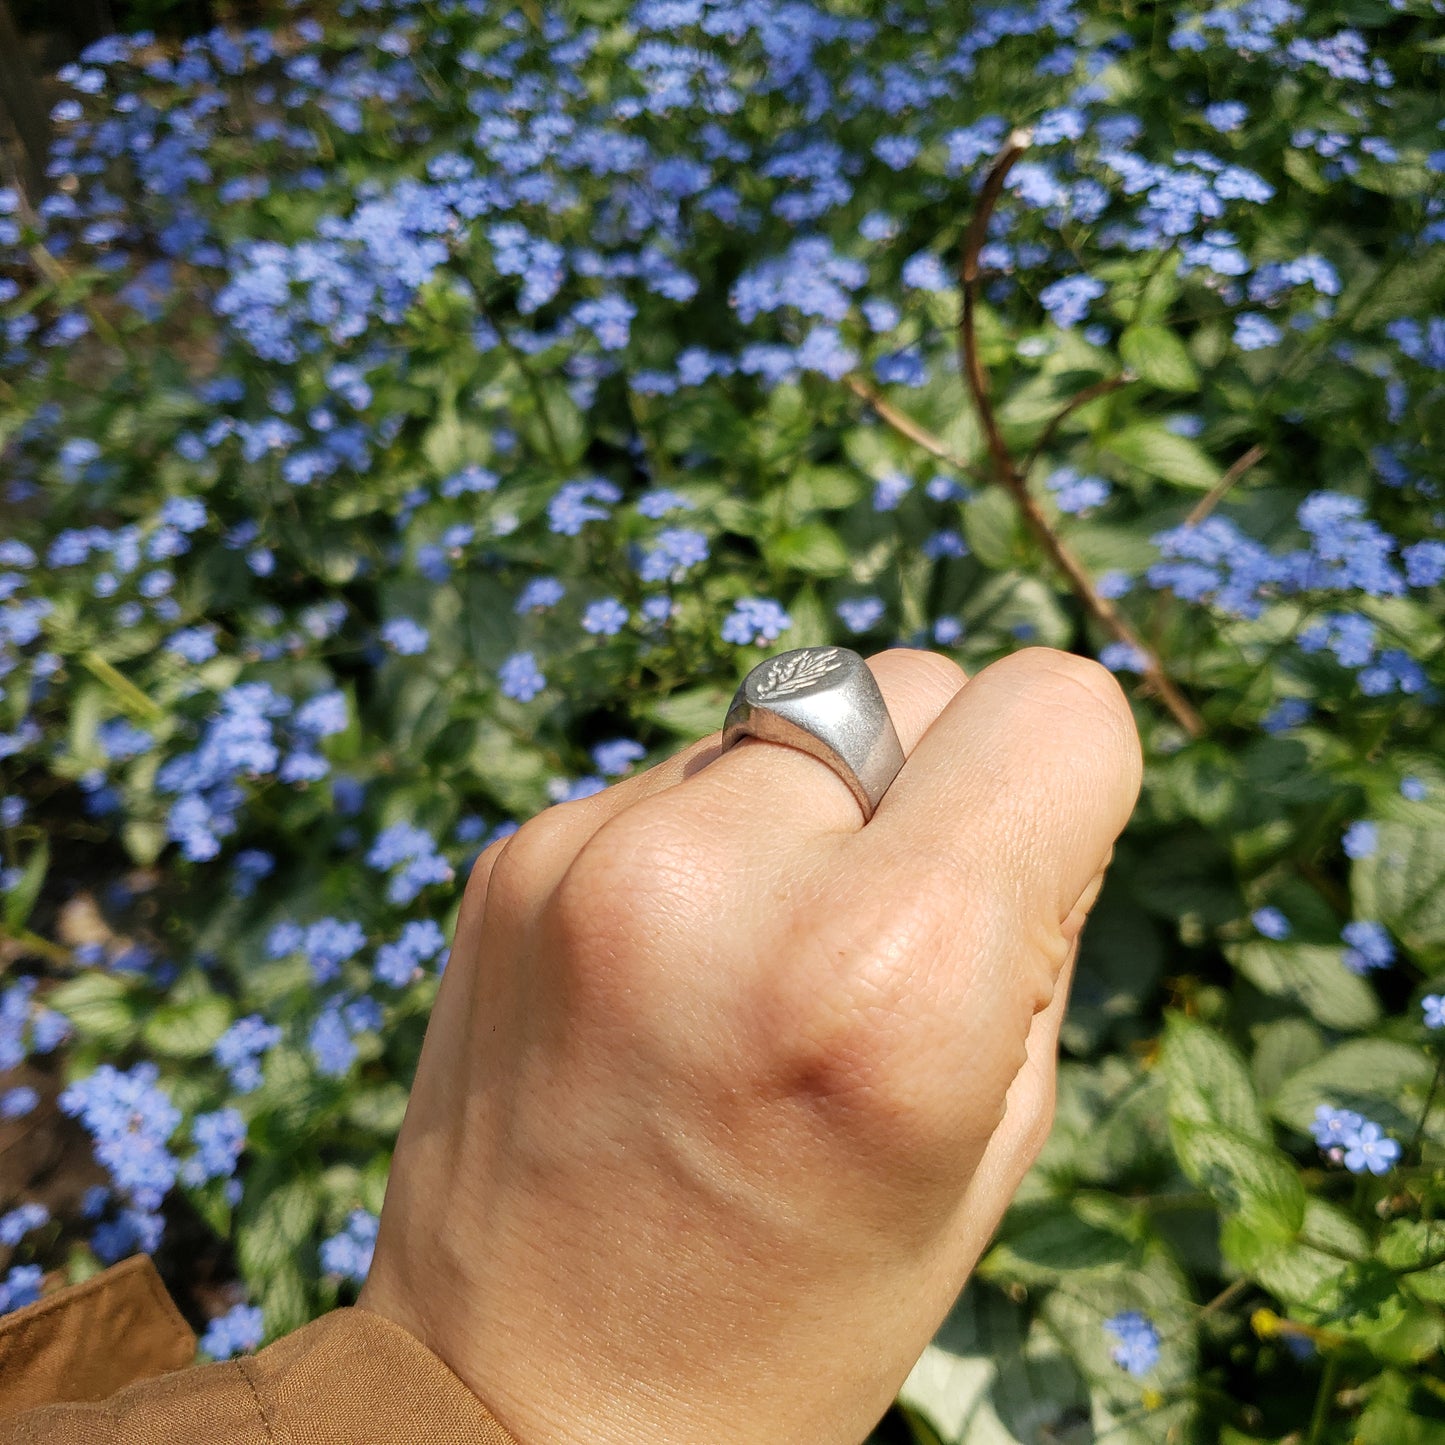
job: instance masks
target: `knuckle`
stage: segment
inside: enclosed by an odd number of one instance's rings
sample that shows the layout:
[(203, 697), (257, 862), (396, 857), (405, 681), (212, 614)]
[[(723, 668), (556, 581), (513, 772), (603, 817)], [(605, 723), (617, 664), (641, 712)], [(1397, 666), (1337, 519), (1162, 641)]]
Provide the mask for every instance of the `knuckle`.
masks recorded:
[(488, 900), (496, 909), (511, 915), (524, 913), (536, 905), (539, 893), (556, 874), (562, 860), (575, 845), (575, 824), (558, 808), (548, 808), (528, 819), (511, 835), (490, 846), (478, 859), (477, 868), (497, 849), (490, 861), (486, 887)]
[(709, 935), (708, 919), (716, 888), (707, 858), (688, 834), (659, 810), (632, 808), (607, 820), (582, 844), (560, 878), (547, 904), (548, 919), (569, 971), (625, 975), (634, 981), (651, 963), (680, 970), (679, 951)]
[(488, 887), (491, 876), (500, 858), (514, 837), (515, 833), (505, 835), (488, 844), (474, 861), (468, 876), (466, 892), (484, 894)]
[(859, 918), (855, 899), (845, 927), (839, 924), (840, 913), (800, 914), (783, 942), (782, 956), (798, 962), (770, 972), (761, 982), (756, 1014), (767, 1034), (766, 1046), (776, 1090), (796, 1099), (856, 1145), (858, 1153), (887, 1169), (914, 1168), (957, 1155), (947, 1081), (942, 1077), (927, 1020), (929, 984), (938, 954), (949, 945), (929, 907), (898, 907), (896, 899), (873, 918)]
[(469, 871), (463, 893), (463, 911), (468, 913), (483, 909), (492, 892), (492, 878), (499, 861), (515, 834), (509, 834), (493, 841), (476, 858)]

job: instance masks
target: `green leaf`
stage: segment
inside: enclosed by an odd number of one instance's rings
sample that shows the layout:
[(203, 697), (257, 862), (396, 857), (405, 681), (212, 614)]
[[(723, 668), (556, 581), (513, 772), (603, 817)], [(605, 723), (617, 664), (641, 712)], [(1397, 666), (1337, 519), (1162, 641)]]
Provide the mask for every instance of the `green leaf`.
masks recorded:
[(1388, 1267), (1400, 1273), (1402, 1287), (1417, 1298), (1440, 1305), (1445, 1305), (1445, 1224), (1437, 1220), (1395, 1220), (1382, 1232), (1377, 1248), (1378, 1258)]
[(1065, 647), (1073, 633), (1073, 626), (1053, 589), (1038, 577), (1011, 571), (990, 578), (972, 591), (963, 610), (962, 619), (968, 632), (975, 635), (987, 629), (1001, 638), (1007, 638), (1007, 645), (1018, 646), (1025, 637), (1031, 645)]
[(1363, 1343), (1379, 1359), (1390, 1364), (1412, 1365), (1438, 1350), (1445, 1328), (1441, 1312), (1404, 1291), (1395, 1274), (1375, 1258), (1352, 1264), (1325, 1283), (1315, 1297), (1306, 1303), (1309, 1311), (1318, 1321)]
[(6, 929), (12, 933), (19, 932), (28, 921), (45, 879), (50, 855), (48, 838), (43, 836), (31, 851), (18, 880), (5, 895), (3, 915)]
[(49, 993), (45, 1002), (70, 1020), (80, 1039), (114, 1049), (126, 1045), (135, 1037), (139, 1022), (133, 998), (134, 980), (115, 975), (97, 972), (87, 972), (62, 984)]
[(1144, 907), (1157, 914), (1176, 920), (1192, 932), (1201, 932), (1236, 921), (1243, 910), (1232, 861), (1224, 851), (1217, 835), (1197, 826), (1177, 826), (1149, 838), (1149, 846), (1128, 871), (1134, 896)]
[(1287, 176), (1302, 188), (1316, 195), (1323, 195), (1329, 192), (1330, 184), (1323, 176), (1318, 165), (1311, 154), (1293, 147), (1286, 147), (1282, 159), (1283, 168)]
[(1236, 1131), (1179, 1118), (1171, 1119), (1171, 1135), (1180, 1165), (1187, 1177), (1210, 1195), (1225, 1213), (1239, 1215), (1246, 1225), (1262, 1237), (1284, 1241), (1296, 1236), (1305, 1218), (1306, 1193), (1293, 1163), (1280, 1151)]
[(823, 510), (839, 510), (851, 507), (863, 497), (866, 491), (865, 481), (858, 472), (842, 466), (811, 465), (800, 468), (787, 485), (787, 497), (790, 510), (800, 519), (812, 512)]
[(1169, 1086), (1170, 1119), (1221, 1127), (1262, 1144), (1272, 1144), (1271, 1128), (1260, 1105), (1245, 1062), (1233, 1046), (1209, 1026), (1174, 1012), (1167, 1016), (1160, 1068)]
[(147, 868), (154, 864), (169, 840), (165, 826), (158, 822), (130, 819), (122, 825), (122, 840), (127, 853), (134, 863)]
[(294, 1160), (281, 1160), (254, 1180), (255, 1190), (247, 1195), (246, 1216), (238, 1225), (236, 1240), (238, 1261), (247, 1279), (268, 1279), (280, 1273), (299, 1251), (311, 1245), (319, 1217), (320, 1192), (317, 1180), (311, 1174), (294, 1174)]
[(1385, 323), (1400, 315), (1410, 313), (1423, 297), (1438, 293), (1445, 284), (1445, 251), (1431, 247), (1414, 256), (1372, 267), (1367, 262), (1357, 269), (1339, 300), (1340, 314), (1351, 316), (1353, 327), (1362, 331)]
[(676, 691), (641, 706), (641, 716), (690, 741), (701, 738), (721, 728), (731, 694), (713, 685), (709, 684)]
[(1379, 823), (1376, 851), (1368, 857), (1355, 860), (1351, 870), (1351, 887), (1356, 917), (1379, 920), (1414, 953), (1431, 960), (1445, 956), (1445, 830), (1428, 826), (1414, 827), (1396, 822)]
[(1445, 1221), (1433, 1221), (1400, 1219), (1393, 1221), (1382, 1230), (1377, 1247), (1378, 1256), (1383, 1263), (1396, 1271), (1410, 1271), (1445, 1266)]
[(530, 406), (518, 409), (518, 417), (531, 448), (565, 467), (573, 466), (580, 460), (590, 440), (586, 416), (578, 407), (563, 380), (546, 377), (537, 381), (535, 398)]
[(1200, 743), (1160, 762), (1153, 769), (1151, 792), (1162, 817), (1189, 818), (1211, 827), (1221, 824), (1235, 812), (1241, 801), (1241, 781), (1238, 759), (1227, 750), (1207, 743)]
[(842, 575), (849, 570), (849, 554), (833, 528), (820, 521), (812, 521), (784, 531), (765, 543), (763, 551), (769, 566), (781, 571), (799, 572), (814, 576), (832, 577)]
[(212, 993), (179, 1003), (167, 1003), (155, 1009), (145, 1021), (142, 1032), (143, 1041), (159, 1055), (177, 1059), (198, 1058), (208, 1053), (232, 1021), (231, 1007), (224, 999)]
[(476, 723), (471, 747), (466, 758), (468, 768), (501, 806), (516, 815), (526, 816), (546, 805), (545, 785), (548, 774), (546, 759), (535, 746), (530, 746), (500, 724), (490, 720), (481, 720)]
[[(1353, 1109), (1368, 1116), (1396, 1137), (1408, 1138), (1418, 1122), (1424, 1094), (1433, 1072), (1429, 1058), (1417, 1046), (1381, 1039), (1359, 1039), (1341, 1044), (1287, 1079), (1271, 1103), (1276, 1116), (1303, 1134), (1308, 1134), (1319, 1104)], [(1408, 1096), (1417, 1095), (1421, 1102), (1413, 1105)]]
[(407, 1107), (408, 1091), (403, 1085), (393, 1079), (380, 1084), (362, 1088), (349, 1099), (346, 1108), (346, 1119), (373, 1133), (388, 1138), (394, 1137), (399, 1130)]
[(1365, 1231), (1343, 1211), (1313, 1197), (1307, 1201), (1305, 1217), (1299, 1238), (1291, 1242), (1257, 1236), (1237, 1217), (1225, 1222), (1221, 1243), (1227, 1258), (1282, 1302), (1291, 1305), (1305, 1304), (1331, 1285), (1340, 1283), (1351, 1261), (1363, 1260), (1369, 1253), (1369, 1239)]
[(1263, 993), (1292, 1002), (1326, 1027), (1354, 1031), (1370, 1028), (1382, 1016), (1379, 1003), (1371, 984), (1343, 966), (1340, 947), (1297, 942), (1255, 939), (1245, 943), (1225, 946), (1224, 952), (1232, 964)]
[(923, 1415), (947, 1445), (1026, 1445), (1062, 1430), (1087, 1404), (1087, 1388), (1056, 1337), (1027, 1311), (976, 1279), (967, 1287), (902, 1386), (899, 1397), (904, 1406)]
[(1351, 1445), (1438, 1445), (1445, 1437), (1445, 1401), (1428, 1391), (1416, 1374), (1405, 1375), (1391, 1370), (1383, 1373), (1372, 1384), (1369, 1399), (1353, 1428)]
[(1105, 448), (1117, 457), (1150, 477), (1190, 490), (1207, 490), (1219, 482), (1222, 472), (1203, 450), (1190, 440), (1176, 435), (1157, 423), (1142, 421), (1128, 426), (1108, 440)]
[(1322, 1030), (1305, 1018), (1291, 1015), (1252, 1029), (1253, 1050), (1250, 1065), (1259, 1096), (1266, 1100), (1272, 1098), (1284, 1080), (1316, 1060), (1325, 1052), (1326, 1044)]
[(1069, 1201), (1050, 1200), (1016, 1207), (1007, 1219), (1002, 1236), (978, 1267), (982, 1278), (1028, 1285), (1055, 1282), (1074, 1271), (1099, 1269), (1127, 1264), (1134, 1252), (1131, 1242), (1106, 1224), (1085, 1218)]
[(962, 505), (963, 530), (970, 548), (984, 566), (997, 571), (1011, 566), (1020, 557), (1023, 532), (1016, 505), (999, 486), (977, 494)]
[(334, 1098), (335, 1091), (328, 1081), (316, 1080), (308, 1054), (283, 1042), (269, 1050), (265, 1055), (262, 1087), (249, 1097), (254, 1111), (250, 1132), (253, 1143), (260, 1149), (284, 1156), (295, 1150), (298, 1140), (328, 1124), (327, 1104)]
[(1120, 339), (1120, 352), (1125, 363), (1144, 381), (1166, 390), (1181, 392), (1195, 392), (1199, 386), (1198, 373), (1186, 349), (1174, 331), (1164, 325), (1138, 324), (1126, 328)]
[(263, 1313), (266, 1340), (276, 1339), (307, 1324), (317, 1313), (311, 1274), (290, 1258), (277, 1262), (258, 1292), (258, 1301)]
[[(1049, 1292), (1040, 1306), (1045, 1321), (1065, 1345), (1089, 1385), (1095, 1438), (1134, 1445), (1195, 1438), (1188, 1424), (1198, 1351), (1198, 1313), (1187, 1282), (1170, 1251), (1156, 1241), (1147, 1248), (1137, 1268), (1089, 1275), (1086, 1289), (1061, 1288)], [(1111, 1357), (1112, 1339), (1103, 1327), (1106, 1320), (1126, 1310), (1139, 1310), (1153, 1322), (1160, 1336), (1160, 1360), (1143, 1382), (1123, 1372)], [(1140, 1387), (1156, 1392), (1162, 1401), (1141, 1420)], [(1181, 1401), (1176, 1413), (1161, 1402), (1170, 1398)], [(1035, 1441), (1048, 1437), (1034, 1434)]]
[(1107, 884), (1089, 917), (1082, 936), (1076, 975), (1063, 1028), (1064, 1047), (1081, 1056), (1093, 1053), (1115, 1029), (1130, 1031), (1157, 984), (1164, 956), (1163, 942), (1153, 921), (1127, 898), (1120, 886)]
[[(836, 635), (841, 625), (833, 612), (825, 606), (816, 583), (806, 582), (794, 594), (784, 599), (784, 607), (791, 621), (790, 626), (782, 633), (778, 643), (778, 650), (800, 647), (829, 645), (837, 640)], [(721, 709), (712, 725), (712, 729), (721, 728), (724, 714)]]

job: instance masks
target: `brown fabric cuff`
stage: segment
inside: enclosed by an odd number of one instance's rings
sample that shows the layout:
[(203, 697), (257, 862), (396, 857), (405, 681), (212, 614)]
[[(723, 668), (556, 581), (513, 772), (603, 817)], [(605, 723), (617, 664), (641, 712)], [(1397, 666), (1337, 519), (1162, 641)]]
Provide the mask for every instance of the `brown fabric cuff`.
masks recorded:
[(446, 1364), (406, 1330), (384, 1317), (360, 1308), (341, 1308), (273, 1343), (254, 1357), (235, 1361), (253, 1388), (272, 1439), (294, 1445), (417, 1445), (518, 1445)]
[(195, 1359), (196, 1337), (179, 1313), (148, 1255), (137, 1255), (82, 1282), (0, 1318), (0, 1418), (46, 1403), (97, 1401), (132, 1383), (181, 1368)]
[(337, 1309), (248, 1357), (193, 1368), (195, 1337), (178, 1314), (148, 1256), (139, 1256), (0, 1320), (0, 1445), (299, 1445), (518, 1445), (441, 1359), (396, 1323), (361, 1308)]

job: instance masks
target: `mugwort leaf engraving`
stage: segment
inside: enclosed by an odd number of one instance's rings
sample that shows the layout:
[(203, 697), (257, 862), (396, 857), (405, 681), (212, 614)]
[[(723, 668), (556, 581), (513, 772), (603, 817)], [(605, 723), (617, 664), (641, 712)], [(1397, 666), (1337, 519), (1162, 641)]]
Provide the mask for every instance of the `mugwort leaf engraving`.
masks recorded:
[(789, 658), (772, 660), (756, 689), (756, 695), (761, 700), (787, 695), (813, 686), (844, 664), (837, 647), (810, 649)]

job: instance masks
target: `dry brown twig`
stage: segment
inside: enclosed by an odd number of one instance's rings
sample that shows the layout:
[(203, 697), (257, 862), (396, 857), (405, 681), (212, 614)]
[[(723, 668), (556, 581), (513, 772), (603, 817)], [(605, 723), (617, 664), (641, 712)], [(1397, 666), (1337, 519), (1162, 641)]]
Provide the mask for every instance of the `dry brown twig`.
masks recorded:
[[(1200, 737), (1205, 729), (1201, 716), (1168, 675), (1156, 653), (1147, 646), (1109, 600), (1100, 595), (1085, 566), (1057, 534), (1026, 483), (1028, 470), (1069, 413), (1133, 379), (1126, 373), (1096, 384), (1079, 393), (1051, 420), (1023, 467), (1018, 466), (1002, 432), (990, 398), (989, 380), (980, 357), (977, 335), (978, 290), (981, 277), (979, 260), (990, 219), (1010, 170), (1032, 143), (1027, 129), (1011, 133), (983, 183), (977, 207), (964, 239), (960, 267), (962, 307), (958, 336), (959, 364), (979, 418), (989, 456), (991, 477), (1011, 495), (1024, 521), (1056, 570), (1061, 573), (1085, 609), (1118, 641), (1134, 649), (1141, 660), (1144, 684), (1162, 703), (1190, 737)], [(854, 379), (848, 385), (871, 406), (883, 421), (938, 458), (959, 466), (941, 441), (881, 398), (867, 383)]]
[(888, 402), (879, 389), (861, 377), (852, 375), (845, 379), (845, 385), (895, 431), (950, 467), (983, 482), (992, 479), (978, 467), (955, 455), (944, 442), (915, 420)]
[(1197, 525), (1206, 519), (1218, 504), (1239, 480), (1266, 455), (1266, 450), (1261, 444), (1254, 444), (1228, 468), (1219, 481), (1200, 501), (1186, 517), (1185, 524), (1191, 526)]

